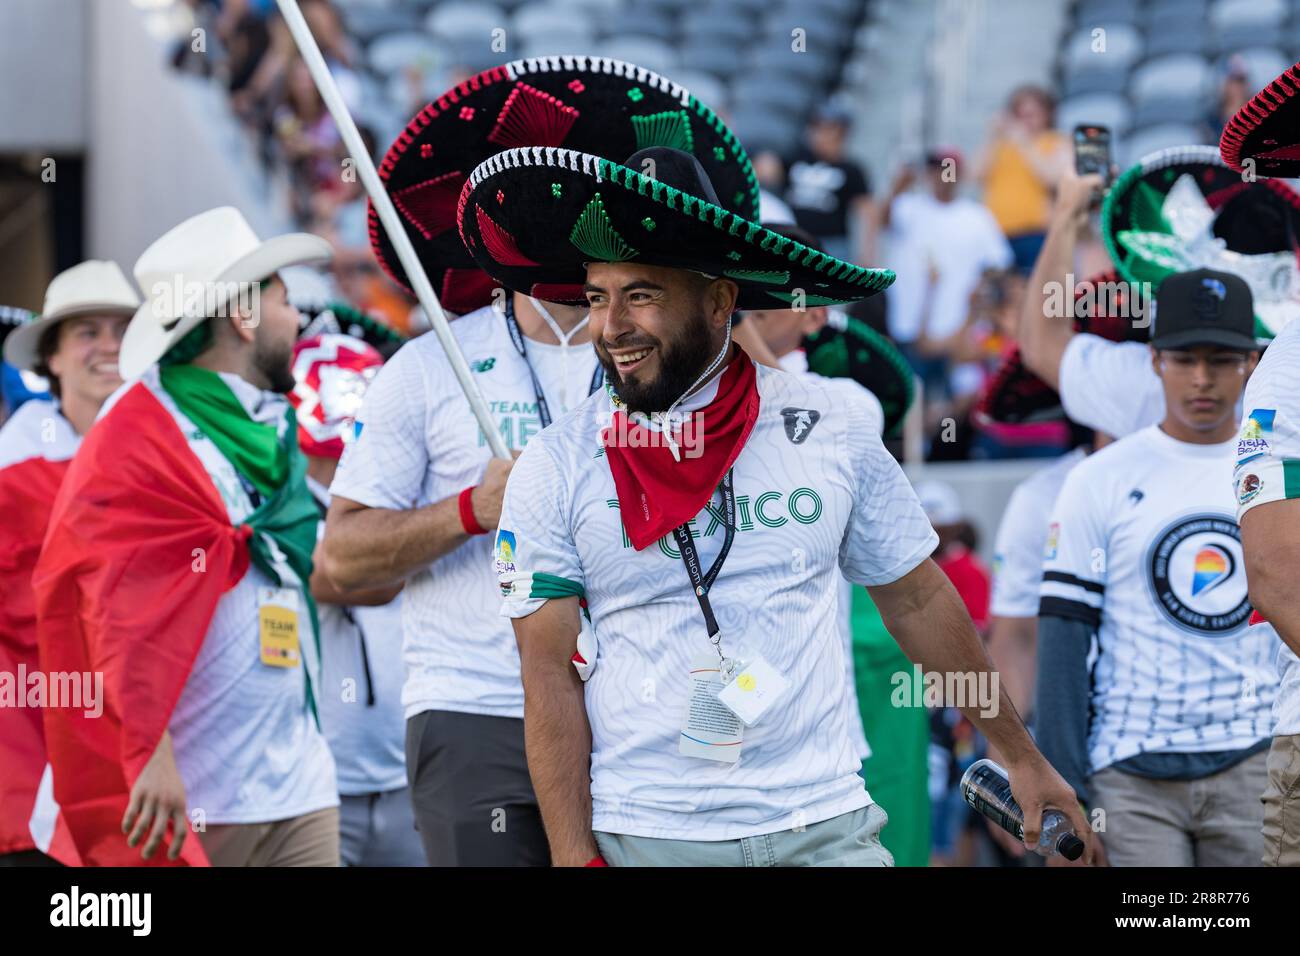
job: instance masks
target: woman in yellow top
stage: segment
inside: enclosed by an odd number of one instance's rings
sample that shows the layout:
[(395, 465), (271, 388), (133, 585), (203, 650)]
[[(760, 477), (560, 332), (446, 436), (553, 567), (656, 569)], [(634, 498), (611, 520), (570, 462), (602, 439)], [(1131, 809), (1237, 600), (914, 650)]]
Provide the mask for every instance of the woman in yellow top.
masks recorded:
[(1010, 242), (1019, 268), (1026, 272), (1031, 269), (1043, 242), (1053, 190), (1065, 165), (1069, 160), (1068, 139), (1054, 129), (1054, 100), (1046, 90), (1036, 86), (1022, 86), (1012, 92), (1005, 112), (995, 118), (991, 135), (977, 166), (977, 172), (984, 187), (984, 201)]

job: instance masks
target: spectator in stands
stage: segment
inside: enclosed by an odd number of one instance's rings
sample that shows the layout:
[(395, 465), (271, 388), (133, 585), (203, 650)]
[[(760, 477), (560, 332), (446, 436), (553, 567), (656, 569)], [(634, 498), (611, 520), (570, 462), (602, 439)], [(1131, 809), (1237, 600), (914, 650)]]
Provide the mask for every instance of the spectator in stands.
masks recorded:
[(1070, 160), (1069, 143), (1065, 136), (1053, 129), (1055, 104), (1051, 95), (1039, 86), (1018, 87), (1010, 96), (1006, 110), (995, 117), (989, 140), (976, 165), (976, 177), (984, 185), (984, 201), (1011, 244), (1017, 266), (1026, 273), (1031, 269), (1043, 242), (1048, 218), (1051, 195), (1064, 167)]
[(1252, 94), (1246, 64), (1239, 55), (1233, 55), (1225, 66), (1224, 75), (1213, 104), (1207, 111), (1204, 119), (1205, 131), (1205, 142), (1217, 143), (1227, 122), (1251, 99)]
[(963, 164), (960, 154), (951, 149), (936, 149), (927, 154), (925, 164), (926, 192), (906, 192), (917, 178), (918, 170), (908, 166), (899, 172), (886, 199), (881, 222), (892, 238), (898, 278), (889, 289), (888, 329), (933, 394), (943, 395), (948, 393), (947, 359), (924, 355), (919, 340), (941, 341), (955, 335), (967, 320), (971, 296), (986, 269), (1006, 269), (1013, 261), (1012, 249), (988, 209), (978, 202), (958, 195), (958, 181)]
[(314, 197), (322, 194), (336, 201), (343, 200), (347, 185), (342, 174), (343, 145), (336, 124), (327, 109), (304, 61), (296, 57), (289, 65), (287, 75), (287, 93), (285, 101), (276, 111), (274, 119), (275, 134), (283, 154), (293, 168), (294, 200), (295, 212), (301, 222), (310, 215)]
[(859, 243), (865, 242), (871, 210), (871, 195), (867, 176), (862, 167), (845, 155), (845, 145), (851, 121), (851, 111), (845, 103), (830, 101), (817, 108), (806, 131), (805, 146), (790, 159), (787, 168), (785, 199), (793, 211), (798, 226), (816, 236), (828, 254), (849, 261), (865, 263), (865, 251), (860, 244), (855, 251), (853, 238), (856, 229)]

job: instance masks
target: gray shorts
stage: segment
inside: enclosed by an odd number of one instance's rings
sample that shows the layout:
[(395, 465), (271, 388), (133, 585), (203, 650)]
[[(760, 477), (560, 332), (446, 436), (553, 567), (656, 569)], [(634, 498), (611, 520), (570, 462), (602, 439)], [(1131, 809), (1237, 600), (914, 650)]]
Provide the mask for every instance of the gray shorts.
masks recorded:
[(1261, 800), (1268, 782), (1268, 752), (1261, 751), (1217, 774), (1193, 780), (1160, 780), (1144, 778), (1108, 766), (1090, 777), (1091, 809), (1105, 811), (1104, 828), (1098, 833), (1111, 866), (1227, 866), (1248, 867), (1261, 865), (1265, 847), (1263, 831), (1264, 811)]
[(341, 795), (339, 812), (341, 857), (343, 866), (384, 867), (421, 867), (426, 865), (425, 855), (417, 832), (408, 788), (404, 787), (395, 790), (359, 795)]
[(888, 821), (887, 813), (877, 804), (873, 804), (805, 827), (801, 830), (788, 830), (734, 840), (710, 842), (661, 839), (597, 832), (595, 837), (602, 856), (612, 866), (752, 867), (800, 866), (858, 867), (894, 866), (893, 857), (879, 839), (880, 831)]
[(407, 772), (416, 823), (428, 863), (433, 866), (550, 866), (550, 851), (526, 762), (522, 719), (430, 710), (415, 715), (407, 721), (406, 746)]

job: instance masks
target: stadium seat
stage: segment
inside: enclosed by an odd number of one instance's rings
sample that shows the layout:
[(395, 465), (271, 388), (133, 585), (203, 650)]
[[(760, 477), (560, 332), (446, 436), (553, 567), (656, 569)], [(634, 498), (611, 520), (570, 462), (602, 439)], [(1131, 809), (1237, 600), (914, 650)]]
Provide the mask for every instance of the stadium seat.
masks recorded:
[(673, 46), (650, 37), (622, 36), (604, 40), (597, 44), (597, 54), (628, 61), (650, 70), (670, 76), (674, 73), (679, 62), (679, 55)]
[(1207, 94), (1211, 71), (1205, 58), (1190, 54), (1173, 54), (1146, 61), (1135, 70), (1129, 88), (1130, 96), (1136, 109), (1144, 104), (1158, 99), (1178, 99), (1189, 96), (1203, 96)]
[(1224, 75), (1229, 61), (1235, 57), (1240, 59), (1245, 65), (1252, 93), (1262, 88), (1295, 62), (1292, 58), (1277, 48), (1255, 47), (1250, 49), (1234, 50), (1224, 54), (1214, 65), (1214, 76), (1218, 78)]
[(1114, 136), (1120, 136), (1129, 128), (1132, 111), (1126, 98), (1117, 94), (1088, 94), (1063, 101), (1057, 106), (1056, 120), (1058, 128), (1068, 134), (1076, 125), (1089, 123), (1107, 126)]
[(1201, 143), (1205, 142), (1205, 132), (1200, 126), (1188, 124), (1163, 124), (1161, 125), (1135, 130), (1119, 141), (1119, 147), (1115, 154), (1122, 169), (1135, 163), (1144, 156), (1152, 152), (1170, 147)]
[(429, 36), (415, 31), (383, 35), (373, 41), (366, 50), (366, 60), (373, 71), (385, 77), (396, 74), (409, 67), (428, 68), (441, 63), (450, 55), (448, 46)]
[(715, 111), (728, 109), (730, 105), (730, 98), (727, 85), (716, 77), (707, 73), (690, 69), (681, 69), (674, 73), (671, 79), (684, 86), (701, 101)]
[(425, 22), (426, 29), (432, 34), (445, 39), (452, 44), (467, 43), (471, 44), (490, 43), (494, 30), (508, 27), (512, 21), (505, 11), (497, 5), (463, 1), (441, 4), (431, 10)]

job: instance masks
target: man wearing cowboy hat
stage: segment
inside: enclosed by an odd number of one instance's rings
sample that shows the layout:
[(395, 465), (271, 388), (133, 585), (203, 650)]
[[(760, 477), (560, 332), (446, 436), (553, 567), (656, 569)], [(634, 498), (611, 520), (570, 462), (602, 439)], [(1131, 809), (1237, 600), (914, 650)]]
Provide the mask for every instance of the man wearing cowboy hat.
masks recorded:
[[(118, 353), (125, 325), (139, 304), (139, 296), (114, 262), (91, 260), (56, 275), (47, 288), (43, 313), (19, 325), (5, 338), (4, 360), (17, 369), (46, 377), (52, 399), (26, 401), (0, 429), (0, 499), (7, 517), (0, 532), (0, 670), (17, 674), (21, 665), (33, 674), (38, 671), (35, 610), (30, 583), (54, 499), (69, 462), (106, 398), (119, 386)], [(46, 860), (42, 850), (50, 849), (48, 837), (37, 843), (29, 827), (46, 761), (40, 709), (0, 708), (0, 836), (0, 866), (5, 861)]]
[[(421, 839), (433, 865), (547, 865), (547, 843), (524, 755), (524, 700), (513, 633), (496, 612), (490, 541), (511, 462), (492, 458), (478, 425), (467, 411), (447, 360), (434, 337), (422, 337), (405, 346), (380, 372), (358, 417), (359, 434), (339, 463), (323, 547), (325, 573), (342, 587), (373, 589), (406, 580), (403, 610), (408, 773)], [(505, 286), (478, 269), (456, 226), (456, 207), (468, 172), (504, 145), (569, 146), (627, 154), (644, 140), (689, 142), (734, 202), (757, 208), (757, 184), (743, 149), (712, 111), (670, 80), (624, 62), (597, 57), (565, 56), (514, 61), (470, 78), (422, 110), (390, 149), (379, 170), (442, 304), (462, 315), (450, 325), (508, 447), (518, 449), (601, 385), (603, 373), (590, 346), (585, 302), (555, 302), (571, 291), (539, 283)], [(372, 217), (372, 243), (377, 259), (397, 282), (409, 284), (387, 238)]]
[[(804, 306), (858, 301), (888, 286), (893, 273), (850, 265), (789, 240), (723, 208), (699, 162), (676, 150), (652, 146), (620, 164), (562, 149), (504, 151), (472, 171), (462, 205), (460, 230), (480, 266), (512, 287), (543, 280), (581, 286), (591, 309), (592, 336), (610, 383), (530, 444), (516, 464), (503, 502), (495, 559), (506, 615), (514, 619), (524, 681), (529, 764), (556, 864), (889, 865), (878, 835), (886, 817), (863, 788), (848, 729), (849, 706), (836, 624), (835, 580), (842, 574), (870, 589), (891, 632), (912, 658), (935, 670), (987, 676), (988, 661), (958, 597), (928, 556), (937, 540), (909, 485), (871, 427), (865, 408), (814, 382), (753, 365), (729, 340), (730, 312), (782, 302)], [(1060, 807), (1087, 837), (1073, 794), (1039, 754), (1005, 696), (984, 714), (965, 700), (967, 713), (1008, 755), (1012, 784), (1026, 815), (1026, 838), (1036, 842), (1043, 808)], [(519, 254), (500, 258), (481, 237), (486, 229), (508, 237)], [(646, 158), (655, 160), (654, 180), (635, 172)]]
[(308, 585), (319, 514), (304, 479), (305, 462), (297, 444), (295, 418), (283, 395), (295, 385), (289, 362), (300, 322), (277, 273), (287, 265), (326, 262), (330, 247), (320, 238), (296, 233), (261, 242), (237, 210), (226, 207), (195, 215), (156, 240), (135, 263), (135, 277), (146, 296), (121, 341), (121, 370), (128, 383), (106, 407), (65, 478), (35, 575), (42, 661), (61, 672), (103, 672), (106, 699), (100, 716), (69, 708), (46, 711), (46, 727), (60, 816), (87, 865), (183, 862), (225, 865), (338, 865), (339, 845), (335, 767), (318, 724), (319, 642), (316, 610)]

